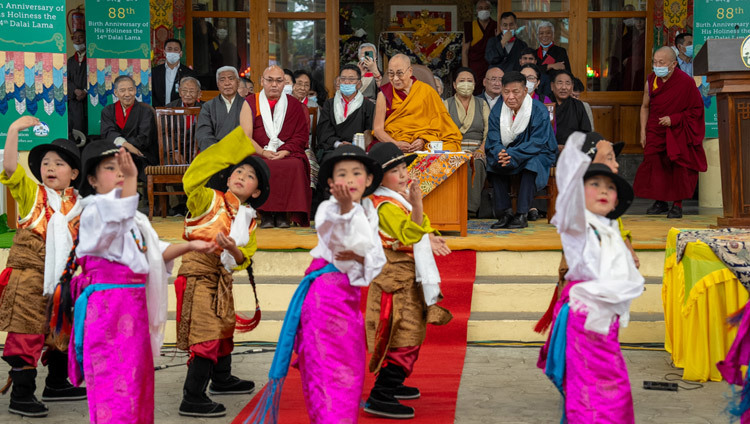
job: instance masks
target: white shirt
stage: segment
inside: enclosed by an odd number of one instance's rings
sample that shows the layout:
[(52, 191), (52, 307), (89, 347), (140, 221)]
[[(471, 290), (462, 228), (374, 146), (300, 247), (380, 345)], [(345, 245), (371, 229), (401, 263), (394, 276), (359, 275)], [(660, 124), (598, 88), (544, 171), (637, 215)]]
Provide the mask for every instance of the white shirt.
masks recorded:
[(228, 100), (222, 95), (220, 95), (221, 98), (226, 107), (227, 111), (227, 113), (230, 113), (231, 108), (236, 96), (237, 95), (233, 96), (230, 100)]
[[(143, 236), (135, 225), (134, 218), (137, 210), (138, 200), (138, 195), (123, 198), (119, 197), (121, 190), (117, 189), (109, 193), (93, 195), (82, 200), (85, 204), (81, 216), (79, 234), (79, 241), (76, 251), (77, 257), (96, 256), (128, 266), (134, 273), (143, 274), (149, 274), (149, 267), (146, 254), (139, 249), (135, 239), (143, 246)], [(147, 249), (158, 249), (162, 253), (170, 244), (159, 240), (159, 246), (147, 246)]]
[(175, 79), (179, 68), (179, 64), (173, 68), (171, 68), (165, 64), (166, 73), (165, 74), (165, 86), (166, 84), (165, 91), (166, 89), (165, 96), (165, 104), (172, 102), (171, 96), (172, 92), (172, 88), (175, 82)]
[(490, 97), (490, 96), (485, 90), (484, 96), (487, 102), (490, 109), (491, 110), (497, 102), (497, 101), (503, 96), (499, 95), (494, 98)]
[[(355, 203), (351, 211), (342, 215), (340, 211), (340, 205), (332, 198), (319, 204), (315, 217), (316, 229), (319, 240), (317, 246), (309, 253), (315, 258), (321, 258), (335, 265), (341, 272), (346, 273), (352, 286), (368, 286), (371, 282), (381, 271), (386, 262), (385, 256), (378, 233), (378, 215), (370, 199), (364, 199), (361, 204)], [(342, 261), (335, 260), (335, 254), (344, 251), (352, 251), (356, 254), (364, 257), (364, 265), (354, 260)]]

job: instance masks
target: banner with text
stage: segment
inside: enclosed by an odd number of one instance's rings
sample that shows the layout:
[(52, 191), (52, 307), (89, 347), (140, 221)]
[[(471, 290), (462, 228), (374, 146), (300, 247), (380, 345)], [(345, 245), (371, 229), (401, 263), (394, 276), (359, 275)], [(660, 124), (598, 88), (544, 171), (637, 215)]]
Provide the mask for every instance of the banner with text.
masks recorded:
[(87, 46), (89, 77), (89, 106), (88, 113), (89, 133), (98, 135), (100, 128), (100, 119), (102, 108), (118, 100), (114, 95), (113, 81), (120, 75), (131, 75), (136, 82), (137, 100), (150, 104), (150, 55), (150, 13), (149, 0), (86, 0)]
[(68, 133), (67, 110), (67, 77), (65, 47), (65, 0), (40, 0), (33, 4), (26, 0), (5, 0), (0, 2), (0, 96), (0, 148), (4, 147), (8, 126), (22, 115), (31, 115), (39, 118), (41, 124), (19, 133), (19, 150), (29, 150), (36, 145), (48, 143), (57, 138), (67, 138)]
[[(700, 50), (707, 39), (721, 39), (744, 38), (750, 31), (750, 0), (694, 0), (694, 52), (696, 53)], [(705, 106), (706, 138), (718, 138), (717, 113), (715, 97), (708, 94), (709, 88), (704, 75), (700, 89)]]

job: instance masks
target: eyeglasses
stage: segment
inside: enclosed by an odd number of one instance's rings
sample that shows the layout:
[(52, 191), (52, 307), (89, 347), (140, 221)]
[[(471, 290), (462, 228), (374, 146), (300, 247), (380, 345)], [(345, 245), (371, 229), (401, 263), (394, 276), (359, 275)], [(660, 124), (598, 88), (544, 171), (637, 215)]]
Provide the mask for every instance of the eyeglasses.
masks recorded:
[(400, 70), (395, 72), (395, 74), (393, 71), (389, 71), (388, 74), (389, 78), (393, 78), (396, 77), (399, 79), (403, 79), (405, 75), (406, 72), (412, 68), (410, 67), (404, 70)]
[(185, 89), (183, 90), (179, 90), (180, 94), (187, 95), (196, 95), (198, 92), (198, 90), (189, 90)]
[(339, 78), (340, 83), (350, 84), (357, 83), (359, 80), (359, 78), (354, 77), (351, 77), (347, 78)]
[(301, 88), (308, 89), (312, 86), (311, 85), (308, 81), (308, 83), (297, 83), (297, 87), (298, 86)]
[(526, 77), (527, 81), (534, 82), (538, 81), (538, 78), (535, 76), (528, 76)]
[(275, 85), (273, 84), (279, 85), (283, 85), (284, 83), (284, 79), (282, 78), (277, 79), (269, 78), (264, 78), (265, 81), (270, 85)]
[(492, 83), (502, 83), (502, 77), (495, 77), (491, 78), (485, 78)]

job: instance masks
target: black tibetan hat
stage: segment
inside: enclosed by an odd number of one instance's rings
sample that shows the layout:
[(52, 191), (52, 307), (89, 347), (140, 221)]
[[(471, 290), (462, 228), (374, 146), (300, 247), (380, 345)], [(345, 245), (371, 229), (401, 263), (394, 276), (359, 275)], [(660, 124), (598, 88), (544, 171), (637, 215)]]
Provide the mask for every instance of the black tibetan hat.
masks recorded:
[(100, 140), (88, 144), (83, 151), (81, 161), (82, 167), (80, 175), (79, 190), (79, 194), (83, 197), (97, 193), (88, 181), (88, 175), (95, 172), (97, 165), (105, 158), (113, 155), (119, 152), (119, 149), (112, 141)]
[(617, 189), (618, 203), (614, 210), (607, 215), (607, 218), (614, 219), (618, 218), (624, 214), (633, 202), (634, 194), (632, 187), (626, 180), (617, 174), (614, 173), (607, 165), (598, 163), (591, 163), (584, 175), (584, 181), (589, 178), (594, 176), (601, 175), (609, 177), (613, 182)]
[(349, 144), (345, 144), (339, 146), (332, 152), (325, 156), (319, 170), (318, 177), (319, 184), (326, 185), (329, 178), (332, 178), (334, 166), (338, 162), (344, 160), (355, 160), (364, 164), (370, 174), (373, 175), (373, 183), (363, 192), (363, 197), (369, 196), (379, 187), (383, 176), (383, 170), (379, 163), (362, 149), (354, 145)]
[(378, 162), (381, 166), (384, 173), (393, 168), (401, 163), (405, 163), (408, 167), (417, 157), (416, 153), (403, 153), (394, 143), (386, 142), (379, 142), (370, 149), (368, 156)]
[(71, 140), (59, 138), (48, 144), (38, 145), (31, 149), (28, 160), (30, 170), (35, 177), (40, 183), (42, 182), (41, 169), (41, 164), (44, 157), (48, 152), (53, 151), (59, 154), (62, 158), (72, 169), (79, 170), (79, 176), (71, 181), (71, 185), (75, 186), (77, 181), (80, 181), (81, 161), (80, 153), (76, 144)]
[[(606, 140), (600, 133), (592, 131), (586, 134), (586, 137), (581, 149), (585, 153), (592, 159), (594, 158), (597, 152), (596, 146), (598, 142), (602, 140)], [(623, 149), (625, 144), (624, 142), (619, 142), (615, 143), (611, 143), (616, 157), (619, 156)]]
[(256, 210), (265, 203), (270, 194), (270, 172), (266, 163), (260, 158), (256, 156), (248, 156), (237, 164), (227, 167), (213, 175), (207, 183), (207, 187), (224, 192), (227, 192), (227, 183), (229, 178), (236, 168), (243, 165), (249, 165), (254, 169), (258, 180), (258, 188), (261, 192), (257, 198), (250, 197), (246, 202)]

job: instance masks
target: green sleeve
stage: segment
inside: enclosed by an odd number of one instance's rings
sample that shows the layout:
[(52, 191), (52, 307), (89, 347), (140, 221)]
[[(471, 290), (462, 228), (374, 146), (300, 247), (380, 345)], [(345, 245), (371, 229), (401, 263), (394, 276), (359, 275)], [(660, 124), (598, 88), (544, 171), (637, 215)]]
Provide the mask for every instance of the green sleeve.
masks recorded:
[(198, 154), (192, 162), (183, 177), (183, 186), (188, 197), (187, 206), (193, 216), (201, 215), (209, 208), (213, 197), (213, 190), (205, 186), (214, 174), (241, 161), (246, 157), (255, 153), (254, 145), (239, 126), (217, 143)]
[(242, 264), (240, 264), (232, 271), (238, 271), (243, 270), (249, 267), (252, 262), (251, 258), (257, 250), (257, 241), (255, 231), (251, 231), (248, 243), (244, 246), (240, 247), (239, 248), (245, 258)]
[(35, 204), (37, 195), (38, 185), (34, 180), (27, 176), (24, 168), (20, 164), (9, 178), (3, 170), (0, 174), (0, 183), (4, 184), (10, 190), (11, 194), (18, 206), (18, 210), (19, 218), (26, 217), (31, 211)]
[(425, 214), (423, 214), (423, 226), (417, 224), (412, 220), (410, 215), (405, 214), (399, 207), (389, 203), (384, 203), (378, 207), (379, 224), (380, 229), (394, 238), (398, 239), (400, 243), (406, 246), (415, 244), (420, 241), (425, 234), (436, 232), (431, 226), (429, 220)]

